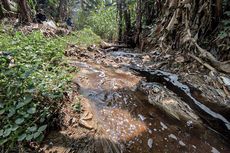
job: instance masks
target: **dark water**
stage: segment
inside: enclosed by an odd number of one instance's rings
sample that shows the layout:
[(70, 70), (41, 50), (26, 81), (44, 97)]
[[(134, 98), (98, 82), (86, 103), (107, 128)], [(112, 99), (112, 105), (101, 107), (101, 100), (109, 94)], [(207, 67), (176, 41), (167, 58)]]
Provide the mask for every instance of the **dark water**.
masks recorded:
[(227, 139), (229, 139), (230, 137), (230, 125), (229, 118), (224, 117), (221, 113), (223, 112), (216, 112), (211, 109), (207, 106), (202, 103), (201, 98), (200, 100), (193, 97), (192, 93), (199, 92), (199, 90), (194, 88), (191, 90), (189, 86), (181, 83), (180, 81), (179, 83), (178, 77), (177, 75), (166, 72), (160, 71), (161, 70), (150, 71), (152, 70), (140, 71), (142, 70), (136, 68), (132, 68), (133, 70), (138, 71), (141, 75), (146, 77), (148, 81), (153, 82), (157, 82), (163, 84), (169, 89), (176, 93), (179, 97), (181, 97), (184, 102), (188, 103), (190, 107), (196, 110), (199, 115), (210, 127), (219, 132), (219, 134), (220, 134)]
[[(199, 127), (192, 127), (187, 124), (190, 121), (179, 121), (169, 116), (161, 110), (149, 103), (148, 98), (144, 93), (137, 89), (139, 85), (140, 85), (144, 78), (134, 74), (126, 69), (113, 68), (112, 66), (108, 67), (90, 62), (73, 62), (74, 65), (80, 68), (80, 71), (75, 81), (80, 85), (80, 93), (85, 97), (90, 100), (95, 109), (99, 123), (106, 134), (107, 138), (120, 144), (123, 152), (145, 153), (158, 152), (192, 152), (196, 153), (211, 152), (215, 153), (222, 152), (230, 152), (228, 144), (223, 138), (223, 137), (227, 138), (229, 133), (229, 121), (219, 112), (212, 111), (208, 106), (203, 105), (199, 100), (194, 98), (188, 86), (179, 82), (177, 76), (172, 74), (160, 71), (142, 72), (149, 82), (154, 86), (156, 82), (172, 91), (192, 108), (204, 122), (205, 126)], [(108, 55), (123, 58), (123, 57), (127, 58), (135, 63), (142, 54), (136, 54), (120, 52), (110, 54)], [(209, 127), (217, 131), (217, 133), (209, 129)], [(140, 72), (139, 68), (135, 70)]]

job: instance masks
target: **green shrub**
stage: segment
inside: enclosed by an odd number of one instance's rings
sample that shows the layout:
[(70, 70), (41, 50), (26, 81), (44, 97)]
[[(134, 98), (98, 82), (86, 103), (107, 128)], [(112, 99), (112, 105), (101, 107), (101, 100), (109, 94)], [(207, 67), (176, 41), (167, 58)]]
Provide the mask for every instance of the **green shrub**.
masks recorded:
[(44, 38), (42, 34), (38, 32), (35, 32), (27, 36), (17, 32), (13, 37), (3, 33), (0, 33), (0, 97), (0, 146), (8, 146), (11, 148), (17, 146), (18, 142), (22, 142), (39, 141), (43, 139), (45, 130), (47, 126), (46, 119), (49, 118), (51, 110), (57, 109), (57, 102), (62, 100), (64, 96), (63, 94), (69, 90), (68, 84), (71, 78), (69, 74), (70, 68), (68, 68), (64, 58), (64, 50), (66, 46), (66, 43), (60, 39)]
[(92, 12), (88, 18), (87, 23), (88, 27), (89, 25), (95, 33), (105, 39), (114, 40), (117, 38), (117, 34), (118, 26), (116, 19), (116, 8), (114, 7), (109, 7), (107, 8), (102, 8), (97, 11)]
[(73, 20), (75, 20), (75, 24), (77, 28), (77, 29), (90, 28), (91, 28), (93, 32), (100, 36), (100, 37), (104, 39), (115, 40), (117, 37), (117, 33), (118, 27), (116, 19), (116, 9), (113, 5), (113, 7), (106, 7), (102, 6), (102, 7), (98, 9), (91, 12), (88, 12), (80, 10), (77, 15), (77, 17)]

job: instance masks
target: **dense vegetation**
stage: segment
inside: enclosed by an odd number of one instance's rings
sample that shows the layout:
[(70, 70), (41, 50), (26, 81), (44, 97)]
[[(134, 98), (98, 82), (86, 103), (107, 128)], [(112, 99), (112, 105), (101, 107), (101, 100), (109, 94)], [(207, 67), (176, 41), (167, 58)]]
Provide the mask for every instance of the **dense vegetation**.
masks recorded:
[(12, 32), (8, 33), (4, 32), (0, 32), (0, 46), (1, 50), (0, 55), (0, 87), (1, 85), (0, 94), (0, 118), (1, 122), (0, 127), (0, 145), (3, 145), (12, 147), (16, 147), (17, 142), (32, 141), (41, 141), (44, 136), (44, 132), (47, 127), (47, 120), (49, 120), (53, 113), (57, 111), (60, 105), (70, 90), (71, 73), (77, 71), (74, 69), (69, 67), (64, 56), (64, 52), (68, 44), (76, 44), (84, 46), (87, 46), (93, 43), (98, 44), (100, 41), (100, 37), (96, 36), (90, 29), (84, 29), (81, 31), (77, 32), (65, 37), (53, 38), (45, 38), (41, 32), (34, 32), (28, 35), (25, 35), (19, 32)]
[(67, 84), (70, 80), (69, 70), (65, 62), (64, 56), (63, 56), (65, 45), (62, 41), (55, 39), (44, 38), (42, 34), (38, 32), (35, 32), (26, 36), (20, 33), (16, 33), (11, 36), (7, 34), (1, 33), (0, 38), (1, 39), (0, 46), (2, 50), (0, 58), (1, 62), (0, 69), (0, 85), (1, 87), (0, 92), (1, 94), (0, 99), (1, 103), (0, 118), (1, 119), (0, 142), (1, 146), (6, 143), (12, 146), (18, 141), (42, 140), (43, 136), (43, 133), (47, 126), (45, 121), (50, 115), (49, 111), (55, 109), (57, 106), (57, 102), (63, 99), (64, 92), (68, 92), (68, 88)]
[[(0, 35), (0, 142), (0, 146), (11, 147), (16, 147), (19, 142), (41, 141), (44, 136), (44, 132), (48, 125), (47, 121), (50, 117), (59, 107), (59, 103), (65, 99), (65, 95), (70, 91), (71, 73), (76, 71), (69, 67), (64, 56), (64, 52), (69, 44), (75, 44), (84, 46), (88, 46), (92, 44), (99, 44), (102, 38), (114, 42), (118, 41), (126, 44), (132, 47), (139, 47), (143, 50), (146, 46), (156, 47), (165, 50), (169, 48), (173, 50), (185, 50), (202, 57), (205, 61), (209, 61), (213, 67), (224, 72), (230, 72), (229, 67), (229, 62), (223, 62), (230, 59), (229, 49), (230, 31), (230, 0), (216, 1), (207, 0), (186, 2), (177, 0), (168, 1), (140, 0), (118, 0), (104, 1), (96, 0), (92, 1), (88, 0), (69, 1), (65, 0), (35, 0), (9, 1), (5, 0), (0, 2), (0, 19), (6, 18), (10, 19), (19, 16), (19, 22), (14, 26), (25, 25), (36, 21), (36, 13), (43, 12), (49, 18), (61, 23), (65, 22), (68, 17), (72, 17), (74, 22), (74, 29), (79, 31), (72, 32), (67, 36), (46, 38), (41, 32), (35, 31), (27, 35), (10, 29), (1, 28)], [(210, 53), (211, 48), (215, 49), (214, 53)]]

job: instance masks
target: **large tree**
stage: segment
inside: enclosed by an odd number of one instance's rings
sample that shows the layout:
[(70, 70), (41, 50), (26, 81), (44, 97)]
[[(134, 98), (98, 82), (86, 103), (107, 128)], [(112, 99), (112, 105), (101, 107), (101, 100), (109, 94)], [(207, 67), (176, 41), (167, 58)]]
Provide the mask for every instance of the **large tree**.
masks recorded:
[(9, 1), (7, 0), (2, 0), (2, 3), (5, 10), (10, 11), (11, 11), (10, 4), (9, 6)]
[(28, 4), (26, 0), (18, 0), (18, 4), (19, 18), (21, 23), (26, 24), (31, 23), (32, 21), (31, 15), (30, 13), (30, 9)]
[(59, 1), (58, 16), (58, 20), (60, 21), (64, 21), (67, 17), (67, 12), (68, 0), (61, 0)]
[(0, 2), (0, 19), (4, 18), (4, 12), (3, 14), (2, 4)]

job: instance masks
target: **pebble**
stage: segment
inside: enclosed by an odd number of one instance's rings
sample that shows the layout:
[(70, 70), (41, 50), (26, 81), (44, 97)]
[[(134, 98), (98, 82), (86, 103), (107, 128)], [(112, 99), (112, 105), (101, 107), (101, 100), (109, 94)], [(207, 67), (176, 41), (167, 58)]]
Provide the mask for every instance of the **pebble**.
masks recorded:
[(188, 122), (186, 123), (188, 127), (192, 127), (193, 123), (193, 121), (189, 120), (190, 121), (186, 121)]
[(160, 122), (161, 127), (162, 125), (162, 130), (164, 130), (168, 128), (163, 122)]
[(173, 134), (171, 134), (167, 137), (177, 140), (177, 137)]
[(138, 114), (138, 115), (143, 122), (146, 118), (147, 117), (142, 116), (144, 115)]
[(221, 153), (215, 148), (213, 146), (211, 152), (214, 153)]
[(152, 148), (153, 146), (153, 139), (148, 139), (148, 144), (149, 148)]
[(179, 141), (179, 144), (182, 146), (186, 146), (186, 145), (183, 141)]
[(195, 149), (198, 148), (194, 145), (191, 146)]

